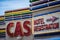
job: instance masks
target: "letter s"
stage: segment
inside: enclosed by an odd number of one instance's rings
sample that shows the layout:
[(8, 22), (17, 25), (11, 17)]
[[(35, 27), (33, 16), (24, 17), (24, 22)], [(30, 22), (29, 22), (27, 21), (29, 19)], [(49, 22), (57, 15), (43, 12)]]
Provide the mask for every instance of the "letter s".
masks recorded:
[(32, 24), (29, 22), (31, 21), (25, 21), (23, 24), (24, 29), (25, 29), (29, 32), (26, 32), (28, 33), (24, 32), (24, 35), (27, 36), (31, 35), (32, 31), (29, 27), (28, 25)]

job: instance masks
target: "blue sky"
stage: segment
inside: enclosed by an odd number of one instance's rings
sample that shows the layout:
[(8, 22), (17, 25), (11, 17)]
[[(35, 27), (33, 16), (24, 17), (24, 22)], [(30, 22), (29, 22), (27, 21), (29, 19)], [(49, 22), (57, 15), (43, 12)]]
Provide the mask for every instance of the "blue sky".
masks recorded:
[(13, 10), (22, 8), (29, 7), (29, 3), (30, 5), (29, 0), (0, 0), (0, 16), (5, 14), (3, 13), (8, 10)]

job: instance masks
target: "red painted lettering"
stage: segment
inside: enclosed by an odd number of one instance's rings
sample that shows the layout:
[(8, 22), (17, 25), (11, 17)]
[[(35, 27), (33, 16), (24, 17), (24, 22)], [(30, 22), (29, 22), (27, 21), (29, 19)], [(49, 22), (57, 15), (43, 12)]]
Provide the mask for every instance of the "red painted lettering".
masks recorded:
[(24, 35), (27, 36), (31, 35), (32, 30), (31, 29), (28, 25), (31, 25), (30, 21), (25, 21), (23, 24), (24, 29), (25, 29), (29, 32), (25, 33), (27, 32), (24, 32)]
[(11, 37), (14, 37), (14, 33), (11, 33), (10, 31), (11, 27), (14, 27), (14, 23), (9, 23), (7, 26), (7, 30), (6, 30), (8, 35)]
[[(32, 34), (32, 30), (31, 29), (28, 25), (30, 25), (31, 27), (31, 25), (30, 21), (24, 21), (24, 23), (21, 25), (21, 22), (16, 22), (16, 27), (13, 34), (13, 31), (11, 34), (11, 31), (10, 31), (13, 26), (14, 28), (14, 23), (12, 22), (7, 25), (7, 32), (8, 36), (12, 37), (23, 36), (30, 36)], [(24, 31), (23, 28), (24, 28), (27, 32)], [(23, 25), (23, 27), (22, 29), (22, 25)]]
[(17, 21), (16, 26), (15, 32), (14, 36), (19, 36), (17, 35), (21, 36), (25, 36), (24, 35), (21, 24), (22, 23), (18, 22)]

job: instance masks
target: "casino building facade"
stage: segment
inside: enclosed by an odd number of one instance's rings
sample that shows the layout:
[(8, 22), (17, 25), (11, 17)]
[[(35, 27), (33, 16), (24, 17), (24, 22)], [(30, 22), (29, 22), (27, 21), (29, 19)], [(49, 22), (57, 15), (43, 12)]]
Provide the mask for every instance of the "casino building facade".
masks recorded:
[(29, 8), (18, 9), (14, 10), (5, 11), (5, 15), (0, 17), (0, 36), (1, 38), (0, 39), (3, 38), (6, 40), (60, 40), (60, 0), (30, 0), (31, 3)]

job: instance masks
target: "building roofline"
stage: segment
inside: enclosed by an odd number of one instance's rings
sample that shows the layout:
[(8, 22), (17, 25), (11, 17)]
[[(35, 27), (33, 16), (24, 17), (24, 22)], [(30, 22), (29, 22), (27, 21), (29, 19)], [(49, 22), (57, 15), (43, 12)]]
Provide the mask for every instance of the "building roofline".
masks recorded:
[(5, 11), (5, 13), (13, 12), (25, 10), (29, 10), (29, 8), (24, 8), (20, 9), (12, 10)]

